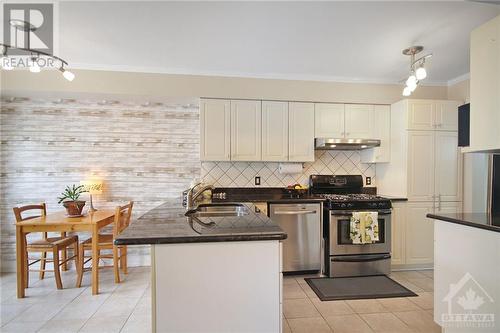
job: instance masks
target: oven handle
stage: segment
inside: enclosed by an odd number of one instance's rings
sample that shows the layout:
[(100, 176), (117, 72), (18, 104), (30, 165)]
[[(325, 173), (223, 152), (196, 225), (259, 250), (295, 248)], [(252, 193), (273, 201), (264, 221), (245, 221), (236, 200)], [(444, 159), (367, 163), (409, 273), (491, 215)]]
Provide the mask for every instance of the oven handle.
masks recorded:
[(299, 215), (312, 214), (316, 214), (316, 210), (302, 210), (298, 211), (274, 211), (273, 213), (276, 215)]
[(382, 254), (378, 255), (367, 255), (347, 256), (343, 256), (333, 257), (331, 260), (335, 262), (367, 262), (383, 260), (390, 259), (392, 255), (388, 254)]
[[(343, 216), (350, 217), (354, 211), (330, 211), (330, 215), (335, 216)], [(389, 215), (391, 214), (391, 210), (380, 210), (376, 212), (378, 212), (378, 215), (384, 216), (385, 215)], [(369, 211), (368, 209), (367, 211)]]

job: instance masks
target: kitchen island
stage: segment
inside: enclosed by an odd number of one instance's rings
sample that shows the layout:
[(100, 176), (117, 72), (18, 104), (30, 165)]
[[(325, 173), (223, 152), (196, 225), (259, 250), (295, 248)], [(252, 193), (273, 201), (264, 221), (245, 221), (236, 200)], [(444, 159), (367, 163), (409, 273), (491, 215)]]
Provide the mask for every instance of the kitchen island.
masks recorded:
[(114, 242), (118, 245), (134, 245), (151, 244), (153, 332), (281, 332), (282, 306), (281, 240), (286, 238), (285, 232), (252, 204), (222, 204), (217, 207), (200, 205), (199, 211), (185, 217), (185, 209), (177, 201), (166, 203), (150, 211), (131, 224)]
[(443, 327), (443, 332), (447, 333), (456, 332), (499, 332), (500, 326), (500, 217), (484, 213), (458, 213), (454, 214), (428, 214), (426, 217), (437, 220), (434, 224), (434, 320)]

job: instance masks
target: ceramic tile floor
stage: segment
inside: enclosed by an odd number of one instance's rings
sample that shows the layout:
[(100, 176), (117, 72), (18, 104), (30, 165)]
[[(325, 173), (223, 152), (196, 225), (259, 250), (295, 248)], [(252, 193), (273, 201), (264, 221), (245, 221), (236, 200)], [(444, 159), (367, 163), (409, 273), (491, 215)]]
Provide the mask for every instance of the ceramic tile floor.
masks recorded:
[(151, 312), (150, 267), (135, 267), (129, 269), (129, 275), (121, 275), (123, 282), (115, 285), (112, 269), (100, 270), (100, 294), (92, 297), (90, 285), (90, 273), (85, 274), (81, 288), (75, 288), (76, 275), (73, 271), (63, 272), (62, 278), (65, 289), (61, 290), (56, 290), (53, 276), (49, 273), (44, 280), (38, 280), (37, 273), (32, 273), (30, 277), (30, 287), (26, 291), (27, 297), (23, 299), (16, 299), (16, 274), (5, 274), (0, 276), (0, 332), (52, 332), (97, 332), (101, 333), (114, 332), (151, 332)]
[(319, 333), (323, 332), (346, 333), (382, 333), (423, 332), (428, 333), (441, 332), (441, 328), (433, 322), (433, 271), (415, 271), (393, 272), (390, 277), (405, 286), (419, 295), (418, 297), (339, 301), (321, 302), (302, 277), (284, 277), (284, 328), (283, 332), (303, 333)]
[[(0, 275), (0, 332), (100, 332), (151, 332), (150, 267), (131, 268), (120, 284), (115, 285), (112, 270), (101, 270), (101, 295), (91, 296), (90, 274), (85, 274), (82, 288), (73, 288), (76, 276), (72, 271), (63, 273), (63, 282), (67, 289), (56, 291), (54, 279), (50, 275), (41, 281), (32, 273), (26, 299), (16, 299), (16, 274)], [(395, 332), (441, 332), (440, 327), (434, 323), (432, 318), (433, 302), (433, 278), (432, 271), (413, 271), (409, 272), (393, 272), (390, 276), (418, 294), (419, 297), (364, 300), (321, 302), (307, 284), (302, 276), (284, 277), (284, 328), (283, 332), (306, 333), (330, 332), (341, 333), (380, 332), (384, 333)]]

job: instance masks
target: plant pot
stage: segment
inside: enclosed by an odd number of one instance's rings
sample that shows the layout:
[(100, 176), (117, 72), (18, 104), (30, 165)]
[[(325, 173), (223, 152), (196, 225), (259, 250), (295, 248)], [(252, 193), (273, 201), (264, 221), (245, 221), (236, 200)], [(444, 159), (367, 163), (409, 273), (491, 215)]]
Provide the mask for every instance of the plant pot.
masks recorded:
[(78, 216), (82, 215), (82, 211), (84, 207), (86, 202), (85, 201), (81, 201), (77, 200), (79, 201), (67, 201), (63, 202), (63, 205), (66, 209), (68, 217), (69, 216)]

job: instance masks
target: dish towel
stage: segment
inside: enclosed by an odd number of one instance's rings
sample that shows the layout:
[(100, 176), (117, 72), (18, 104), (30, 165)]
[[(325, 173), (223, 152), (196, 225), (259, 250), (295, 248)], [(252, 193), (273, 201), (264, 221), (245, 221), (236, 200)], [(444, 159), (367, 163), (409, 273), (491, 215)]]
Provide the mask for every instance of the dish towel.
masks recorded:
[(368, 244), (373, 243), (379, 240), (378, 212), (353, 212), (350, 222), (350, 237), (354, 245), (355, 244)]

